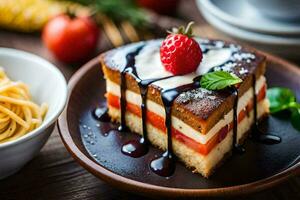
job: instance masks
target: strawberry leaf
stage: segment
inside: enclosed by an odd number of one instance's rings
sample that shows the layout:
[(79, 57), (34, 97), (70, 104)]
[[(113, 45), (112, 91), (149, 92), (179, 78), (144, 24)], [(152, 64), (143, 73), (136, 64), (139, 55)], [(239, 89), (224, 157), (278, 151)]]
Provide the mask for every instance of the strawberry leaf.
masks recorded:
[(220, 90), (232, 85), (234, 85), (242, 82), (242, 79), (241, 79), (235, 75), (228, 72), (222, 71), (216, 71), (214, 72), (208, 73), (202, 76), (200, 83), (201, 87), (210, 90)]

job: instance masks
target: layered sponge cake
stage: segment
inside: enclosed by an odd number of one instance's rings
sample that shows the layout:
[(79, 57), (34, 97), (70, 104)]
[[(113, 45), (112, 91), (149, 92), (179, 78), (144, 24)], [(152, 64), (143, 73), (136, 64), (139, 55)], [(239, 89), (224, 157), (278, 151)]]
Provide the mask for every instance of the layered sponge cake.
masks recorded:
[[(131, 44), (106, 52), (99, 57), (106, 80), (108, 113), (112, 120), (118, 122), (127, 127), (133, 132), (140, 134), (143, 138), (162, 150), (167, 150), (173, 154), (195, 172), (201, 174), (205, 177), (209, 177), (217, 166), (227, 157), (231, 154), (232, 150), (242, 144), (250, 131), (252, 125), (269, 112), (268, 102), (266, 98), (266, 78), (264, 77), (266, 61), (264, 56), (241, 46), (220, 41), (195, 38), (202, 50), (203, 58), (197, 69), (192, 73), (181, 75), (175, 75), (166, 70), (160, 59), (160, 48), (163, 40), (153, 40)], [(243, 81), (236, 86), (234, 91), (230, 88), (216, 91), (208, 90), (199, 86), (195, 87), (194, 83), (198, 83), (201, 76), (214, 71), (224, 71), (234, 74)]]

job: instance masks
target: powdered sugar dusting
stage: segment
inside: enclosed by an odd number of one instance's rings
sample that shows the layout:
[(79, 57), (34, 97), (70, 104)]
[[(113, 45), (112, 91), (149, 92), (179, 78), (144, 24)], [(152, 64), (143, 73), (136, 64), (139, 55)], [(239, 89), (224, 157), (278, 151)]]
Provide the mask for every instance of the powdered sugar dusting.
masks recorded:
[(181, 93), (178, 98), (178, 101), (182, 103), (187, 103), (191, 101), (192, 100), (200, 100), (206, 98), (211, 100), (215, 100), (216, 98), (216, 97), (213, 92), (204, 88), (198, 88), (196, 89), (195, 89)]
[(213, 70), (218, 71), (224, 71), (231, 72), (233, 69), (237, 64), (238, 63), (229, 62), (227, 63), (223, 64), (225, 65), (215, 67), (215, 69)]
[(229, 47), (233, 52), (235, 52), (241, 50), (241, 46), (234, 44), (230, 44)]
[[(215, 67), (214, 66), (214, 71), (224, 71), (232, 73), (234, 73), (236, 67), (241, 67), (243, 61), (247, 63), (251, 63), (255, 58), (255, 55), (251, 53), (238, 52), (234, 52), (236, 53), (233, 53), (229, 60), (225, 64)], [(238, 72), (241, 75), (248, 73), (248, 72), (249, 71), (242, 67)], [(231, 48), (237, 49), (239, 48), (231, 44)], [(236, 73), (235, 75), (237, 75)]]
[(234, 61), (238, 61), (247, 60), (248, 63), (248, 60), (251, 61), (251, 59), (255, 59), (255, 55), (251, 53), (234, 53), (232, 56), (231, 60)]
[(244, 75), (242, 74), (247, 74), (249, 71), (243, 67), (239, 70), (239, 74)]

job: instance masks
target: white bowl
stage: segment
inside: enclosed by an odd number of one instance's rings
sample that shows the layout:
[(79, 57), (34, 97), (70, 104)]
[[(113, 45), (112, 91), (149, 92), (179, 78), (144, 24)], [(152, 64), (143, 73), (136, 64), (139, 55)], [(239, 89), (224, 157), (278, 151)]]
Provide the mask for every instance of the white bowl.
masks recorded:
[(298, 20), (300, 19), (300, 11), (299, 13), (300, 5), (300, 1), (298, 0), (247, 0), (247, 2), (255, 8), (262, 14), (268, 17), (280, 20), (285, 20), (289, 21)]
[(287, 37), (276, 35), (271, 35), (255, 32), (249, 31), (245, 29), (240, 28), (228, 23), (215, 15), (207, 9), (201, 4), (202, 0), (198, 0), (198, 7), (205, 19), (213, 26), (222, 32), (237, 39), (247, 43), (250, 45), (262, 50), (266, 51), (283, 56), (288, 58), (292, 58), (294, 59), (299, 58), (300, 52), (299, 53), (300, 43), (300, 38), (292, 37)]
[(64, 108), (68, 96), (66, 80), (60, 71), (53, 65), (47, 61), (35, 55), (17, 50), (5, 48), (0, 48), (0, 66), (3, 67), (10, 78), (15, 81), (19, 80), (29, 85), (30, 90), (33, 100), (40, 105), (43, 102), (48, 103), (49, 109), (41, 126), (22, 137), (16, 140), (1, 144), (0, 145), (0, 179), (2, 179), (13, 174), (19, 170), (36, 155), (38, 154), (40, 150), (46, 142), (53, 130), (57, 119)]
[[(244, 29), (250, 31), (264, 34), (277, 35), (285, 37), (291, 36), (292, 37), (299, 37), (300, 33), (300, 26), (299, 22), (295, 21), (287, 21), (275, 20), (271, 18), (266, 17), (259, 12), (254, 6), (249, 5), (250, 0), (246, 1), (246, 0), (235, 1), (231, 0), (196, 0), (198, 7), (214, 16), (230, 25), (237, 27), (235, 28)], [(265, 3), (265, 0), (259, 0), (260, 2)], [(280, 0), (281, 2), (285, 2), (284, 0)]]

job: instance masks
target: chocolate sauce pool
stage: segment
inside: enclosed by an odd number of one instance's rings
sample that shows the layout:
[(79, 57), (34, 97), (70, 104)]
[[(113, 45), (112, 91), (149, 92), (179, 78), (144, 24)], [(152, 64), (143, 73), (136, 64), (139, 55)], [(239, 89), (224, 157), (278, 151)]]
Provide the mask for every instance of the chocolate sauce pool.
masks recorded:
[(108, 108), (106, 107), (99, 107), (95, 109), (94, 108), (93, 115), (93, 116), (96, 120), (104, 122), (110, 122), (110, 118), (108, 114)]
[[(148, 133), (146, 124), (147, 118), (147, 107), (146, 100), (147, 102), (148, 85), (157, 81), (170, 78), (171, 77), (165, 77), (157, 79), (141, 80), (138, 76), (135, 66), (135, 56), (143, 49), (144, 45), (141, 45), (133, 52), (126, 54), (126, 67), (122, 70), (120, 79), (121, 83), (120, 109), (121, 111), (121, 122), (118, 131), (123, 132), (127, 130), (125, 117), (126, 109), (126, 100), (125, 96), (126, 86), (126, 74), (128, 73), (134, 76), (138, 83), (142, 101), (141, 107), (142, 125), (143, 136), (138, 140), (132, 140), (127, 142), (123, 145), (121, 150), (123, 154), (136, 158), (143, 156), (148, 153), (148, 144), (149, 146)], [(173, 152), (172, 137), (172, 119), (171, 121), (173, 103), (176, 98), (183, 92), (198, 88), (200, 87), (200, 82), (201, 76), (197, 76), (193, 81), (193, 83), (184, 85), (171, 89), (161, 91), (161, 96), (165, 110), (165, 124), (167, 131), (167, 150), (160, 157), (153, 159), (150, 163), (150, 169), (158, 175), (165, 177), (171, 176), (175, 170), (175, 156)], [(267, 144), (276, 144), (281, 142), (281, 138), (275, 135), (265, 133), (259, 129), (257, 117), (257, 106), (256, 83), (256, 78), (254, 74), (252, 77), (253, 97), (254, 123), (251, 136), (255, 141)], [(237, 114), (239, 92), (235, 86), (228, 89), (234, 97), (233, 114), (233, 151), (239, 153), (245, 152), (245, 150), (242, 146), (238, 144), (237, 138), (238, 122), (238, 112)], [(109, 117), (107, 113), (107, 108), (96, 108), (93, 112), (94, 119), (104, 122), (109, 122)], [(206, 49), (205, 52), (210, 51)]]
[(138, 140), (132, 140), (128, 142), (123, 145), (121, 150), (123, 154), (136, 158), (140, 157), (144, 155), (148, 152), (148, 142), (147, 144), (144, 137), (143, 137)]

